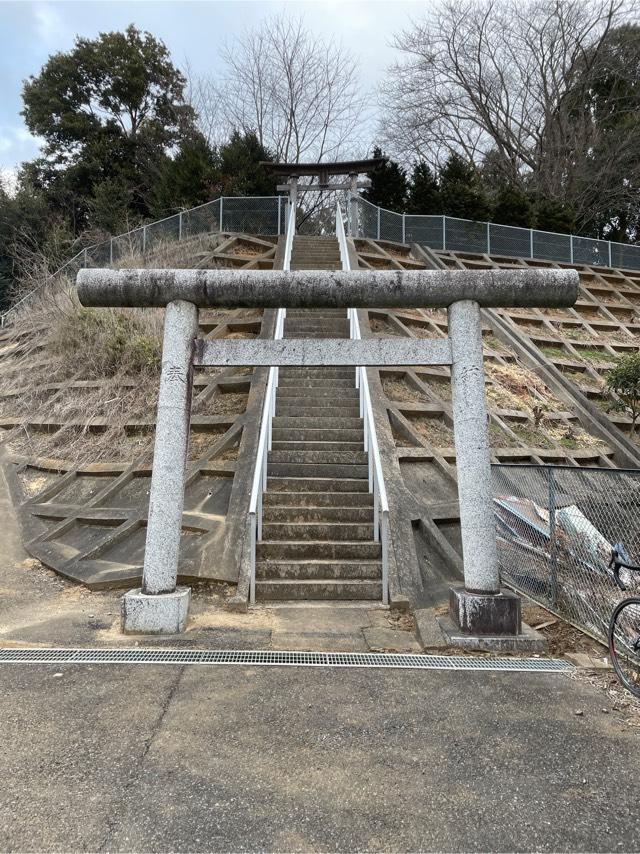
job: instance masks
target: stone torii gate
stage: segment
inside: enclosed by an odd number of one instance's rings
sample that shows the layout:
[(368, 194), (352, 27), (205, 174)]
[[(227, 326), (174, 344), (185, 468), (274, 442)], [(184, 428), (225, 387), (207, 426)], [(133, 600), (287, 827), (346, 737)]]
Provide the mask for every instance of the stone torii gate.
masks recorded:
[[(78, 275), (78, 297), (85, 307), (166, 307), (162, 364), (142, 587), (123, 596), (123, 631), (171, 633), (185, 629), (191, 589), (176, 586), (177, 579), (194, 366), (339, 366), (450, 365), (465, 587), (452, 589), (449, 612), (462, 631), (471, 634), (517, 635), (520, 631), (520, 599), (500, 586), (492, 496), (480, 307), (568, 307), (578, 298), (578, 272), (557, 269), (374, 271), (280, 271), (82, 269)], [(213, 341), (197, 340), (199, 308), (291, 308), (448, 308), (450, 336), (445, 340), (362, 339)]]
[[(352, 229), (352, 224), (356, 222), (357, 212), (357, 190), (370, 187), (370, 179), (358, 180), (359, 175), (374, 171), (384, 163), (383, 157), (369, 159), (328, 163), (317, 162), (313, 163), (276, 163), (265, 161), (260, 164), (266, 171), (278, 176), (282, 176), (288, 179), (286, 184), (279, 184), (276, 190), (289, 192), (288, 204), (296, 208), (298, 195), (299, 179), (303, 177), (318, 178), (317, 184), (304, 185), (304, 192), (341, 191), (350, 191), (351, 212), (348, 218), (349, 234)], [(343, 176), (348, 175), (348, 181), (330, 183), (330, 176)]]

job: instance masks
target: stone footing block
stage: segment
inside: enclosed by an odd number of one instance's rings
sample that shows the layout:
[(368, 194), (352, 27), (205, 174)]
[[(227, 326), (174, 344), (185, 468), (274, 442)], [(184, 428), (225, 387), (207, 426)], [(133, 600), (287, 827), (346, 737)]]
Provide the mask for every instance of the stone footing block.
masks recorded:
[(122, 632), (129, 634), (172, 634), (184, 632), (186, 628), (191, 592), (189, 587), (176, 587), (175, 592), (153, 595), (143, 594), (140, 588), (129, 591), (122, 597)]
[(521, 630), (521, 614), (520, 597), (510, 591), (504, 589), (495, 594), (477, 594), (466, 591), (463, 586), (450, 587), (449, 612), (450, 618), (463, 634), (483, 636), (518, 635)]
[(437, 617), (439, 625), (446, 640), (446, 647), (456, 647), (462, 649), (484, 651), (499, 653), (520, 653), (543, 654), (548, 653), (548, 643), (545, 636), (523, 623), (520, 634), (514, 635), (472, 635), (464, 633), (454, 623), (450, 617)]

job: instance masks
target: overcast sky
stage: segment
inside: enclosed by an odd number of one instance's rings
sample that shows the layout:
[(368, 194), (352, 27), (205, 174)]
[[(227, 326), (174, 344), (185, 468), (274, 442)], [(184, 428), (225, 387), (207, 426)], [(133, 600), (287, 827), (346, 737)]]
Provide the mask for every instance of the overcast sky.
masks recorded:
[(415, 18), (422, 17), (427, 7), (426, 2), (406, 2), (399, 0), (362, 0), (358, 2), (340, 2), (336, 0), (310, 0), (304, 2), (257, 2), (250, 0), (226, 0), (222, 2), (186, 0), (150, 0), (146, 2), (69, 0), (54, 2), (31, 2), (20, 0), (0, 0), (0, 33), (2, 48), (0, 55), (0, 169), (12, 172), (20, 162), (38, 155), (38, 141), (30, 136), (20, 115), (22, 81), (30, 75), (38, 73), (50, 54), (71, 49), (76, 36), (94, 37), (100, 32), (123, 29), (131, 22), (160, 38), (167, 44), (177, 65), (183, 67), (187, 60), (195, 73), (215, 73), (220, 67), (218, 48), (225, 39), (271, 14), (284, 10), (303, 15), (308, 28), (326, 38), (336, 39), (349, 46), (360, 60), (363, 88), (373, 90), (385, 67), (393, 60), (394, 52), (390, 45), (392, 35)]

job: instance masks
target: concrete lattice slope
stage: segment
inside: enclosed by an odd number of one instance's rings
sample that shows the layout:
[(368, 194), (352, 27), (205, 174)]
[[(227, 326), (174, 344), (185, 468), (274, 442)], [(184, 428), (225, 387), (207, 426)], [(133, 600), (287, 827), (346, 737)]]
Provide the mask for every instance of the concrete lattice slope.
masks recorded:
[[(3, 333), (0, 343), (0, 400), (7, 475), (29, 553), (62, 574), (96, 588), (103, 586), (130, 586), (140, 578), (145, 536), (158, 382), (157, 368), (144, 375), (119, 373), (110, 378), (98, 377), (88, 370), (87, 353), (77, 353), (76, 362), (56, 376), (49, 332), (61, 319), (51, 310), (39, 329), (32, 328), (33, 311)], [(245, 492), (246, 473), (236, 479), (239, 454), (248, 459), (251, 455), (263, 384), (253, 385), (252, 369), (208, 369), (195, 372), (181, 567), (182, 579), (237, 579), (234, 524), (240, 517), (237, 507)], [(272, 268), (277, 241), (242, 235), (216, 235), (166, 246), (143, 259), (133, 257), (119, 266), (227, 267)], [(206, 338), (249, 338), (263, 334), (262, 312), (241, 310), (200, 312), (200, 334)], [(79, 308), (69, 300), (59, 308), (61, 284), (50, 305), (73, 319)]]

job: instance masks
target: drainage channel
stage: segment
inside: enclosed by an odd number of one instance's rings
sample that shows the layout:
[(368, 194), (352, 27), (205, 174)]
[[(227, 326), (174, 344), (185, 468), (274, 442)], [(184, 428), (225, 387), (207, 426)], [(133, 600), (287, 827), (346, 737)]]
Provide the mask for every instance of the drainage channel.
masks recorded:
[(570, 663), (559, 659), (529, 658), (486, 658), (467, 656), (422, 655), (412, 654), (240, 650), (219, 650), (116, 648), (85, 649), (79, 648), (0, 648), (0, 664), (76, 664), (231, 665), (366, 668), (394, 668), (428, 670), (451, 670), (567, 673), (574, 669)]

